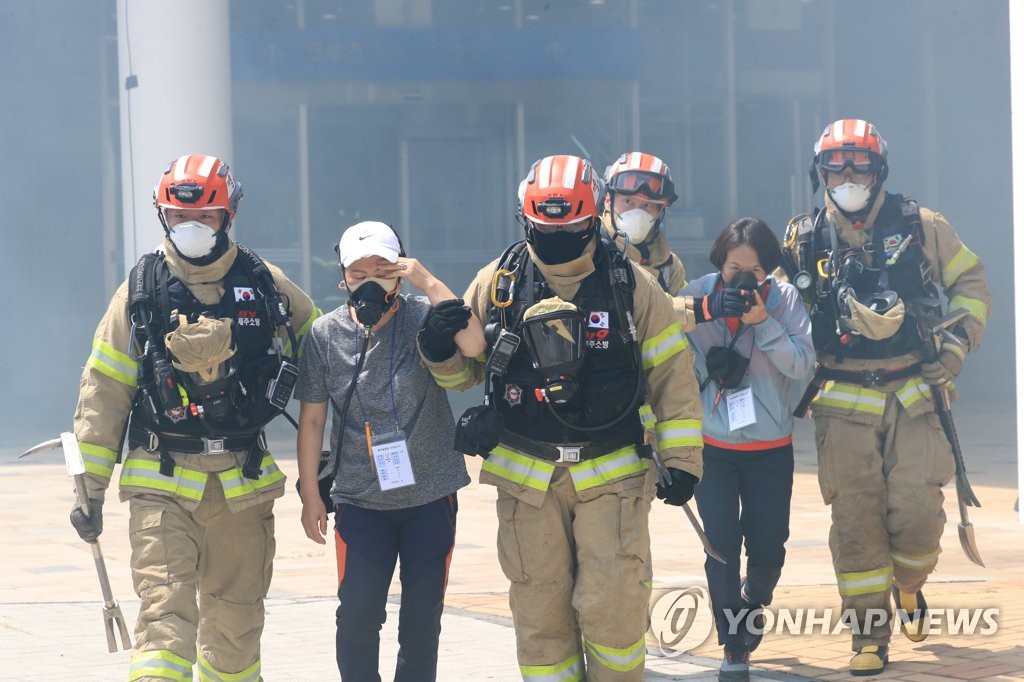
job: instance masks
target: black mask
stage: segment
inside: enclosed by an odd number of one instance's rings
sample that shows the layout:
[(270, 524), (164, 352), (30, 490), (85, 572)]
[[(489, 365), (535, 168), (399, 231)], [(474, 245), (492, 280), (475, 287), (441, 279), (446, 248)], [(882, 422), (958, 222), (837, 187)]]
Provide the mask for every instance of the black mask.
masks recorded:
[(531, 243), (536, 254), (545, 264), (554, 265), (565, 263), (580, 257), (596, 231), (593, 226), (581, 232), (571, 232), (560, 230), (550, 233), (543, 233), (535, 229), (531, 229)]
[(348, 303), (355, 311), (356, 317), (360, 324), (371, 327), (380, 321), (390, 305), (387, 292), (377, 282), (366, 282), (350, 293)]

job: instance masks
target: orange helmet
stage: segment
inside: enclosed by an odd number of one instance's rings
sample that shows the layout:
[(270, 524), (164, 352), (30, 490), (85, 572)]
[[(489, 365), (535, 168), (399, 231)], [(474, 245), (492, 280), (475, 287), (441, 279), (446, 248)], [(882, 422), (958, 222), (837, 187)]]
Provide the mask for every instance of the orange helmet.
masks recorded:
[(520, 186), (520, 203), (523, 217), (538, 224), (559, 226), (574, 224), (597, 217), (598, 212), (597, 205), (601, 190), (601, 184), (588, 161), (572, 155), (557, 155), (542, 158), (533, 164), (527, 177)]
[(881, 184), (886, 179), (888, 171), (887, 158), (887, 144), (873, 124), (861, 119), (842, 119), (829, 124), (824, 130), (814, 146), (814, 155), (811, 172), (813, 185), (815, 192), (818, 185), (818, 175), (827, 172), (842, 172), (848, 165), (854, 172), (864, 174), (870, 173), (875, 175), (877, 184)]
[(604, 178), (608, 192), (629, 195), (641, 193), (650, 199), (669, 206), (677, 200), (669, 167), (658, 157), (640, 152), (630, 152), (622, 155), (606, 169)]
[(235, 181), (229, 171), (228, 165), (216, 157), (204, 155), (185, 155), (175, 160), (166, 167), (154, 192), (154, 203), (162, 220), (164, 209), (171, 208), (185, 209), (216, 208), (225, 209), (228, 223), (234, 218), (242, 192), (241, 184)]

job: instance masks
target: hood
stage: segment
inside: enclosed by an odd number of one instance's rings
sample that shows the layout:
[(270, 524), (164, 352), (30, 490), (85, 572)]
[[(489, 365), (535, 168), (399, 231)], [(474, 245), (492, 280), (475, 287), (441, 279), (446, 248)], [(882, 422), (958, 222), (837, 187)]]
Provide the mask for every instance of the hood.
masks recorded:
[(238, 252), (236, 244), (232, 243), (224, 254), (212, 263), (200, 266), (189, 262), (181, 257), (174, 248), (166, 236), (164, 242), (164, 251), (167, 264), (171, 273), (187, 285), (190, 291), (204, 304), (212, 305), (220, 301), (224, 293), (223, 279), (234, 263)]
[(537, 257), (531, 244), (527, 244), (531, 258), (551, 287), (559, 297), (570, 302), (577, 292), (580, 282), (595, 271), (594, 256), (597, 246), (598, 235), (596, 233), (578, 258), (568, 262), (554, 265), (550, 265), (543, 262)]

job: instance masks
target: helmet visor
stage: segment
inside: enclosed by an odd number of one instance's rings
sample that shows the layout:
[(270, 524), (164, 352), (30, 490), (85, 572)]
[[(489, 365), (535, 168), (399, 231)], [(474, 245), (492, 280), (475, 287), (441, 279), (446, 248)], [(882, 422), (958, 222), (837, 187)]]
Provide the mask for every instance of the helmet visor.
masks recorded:
[(856, 174), (872, 174), (876, 172), (877, 164), (872, 152), (861, 149), (830, 149), (820, 152), (819, 167), (825, 171), (839, 173), (843, 171), (846, 167), (850, 167)]
[(640, 193), (654, 200), (672, 203), (678, 197), (675, 193), (673, 183), (670, 179), (663, 175), (646, 171), (631, 170), (621, 172), (612, 177), (609, 183), (609, 190), (627, 195), (632, 195)]

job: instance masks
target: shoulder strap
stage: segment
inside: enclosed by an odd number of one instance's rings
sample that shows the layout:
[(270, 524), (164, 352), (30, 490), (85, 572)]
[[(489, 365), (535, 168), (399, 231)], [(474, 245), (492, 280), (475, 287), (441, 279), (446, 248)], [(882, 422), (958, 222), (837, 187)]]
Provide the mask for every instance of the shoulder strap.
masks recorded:
[(289, 312), (283, 301), (278, 288), (269, 269), (261, 258), (247, 246), (236, 242), (239, 257), (239, 261), (249, 277), (260, 287), (264, 296), (266, 311), (275, 325), (284, 327), (291, 343), (293, 357), (297, 355), (298, 349), (297, 339), (291, 322)]

